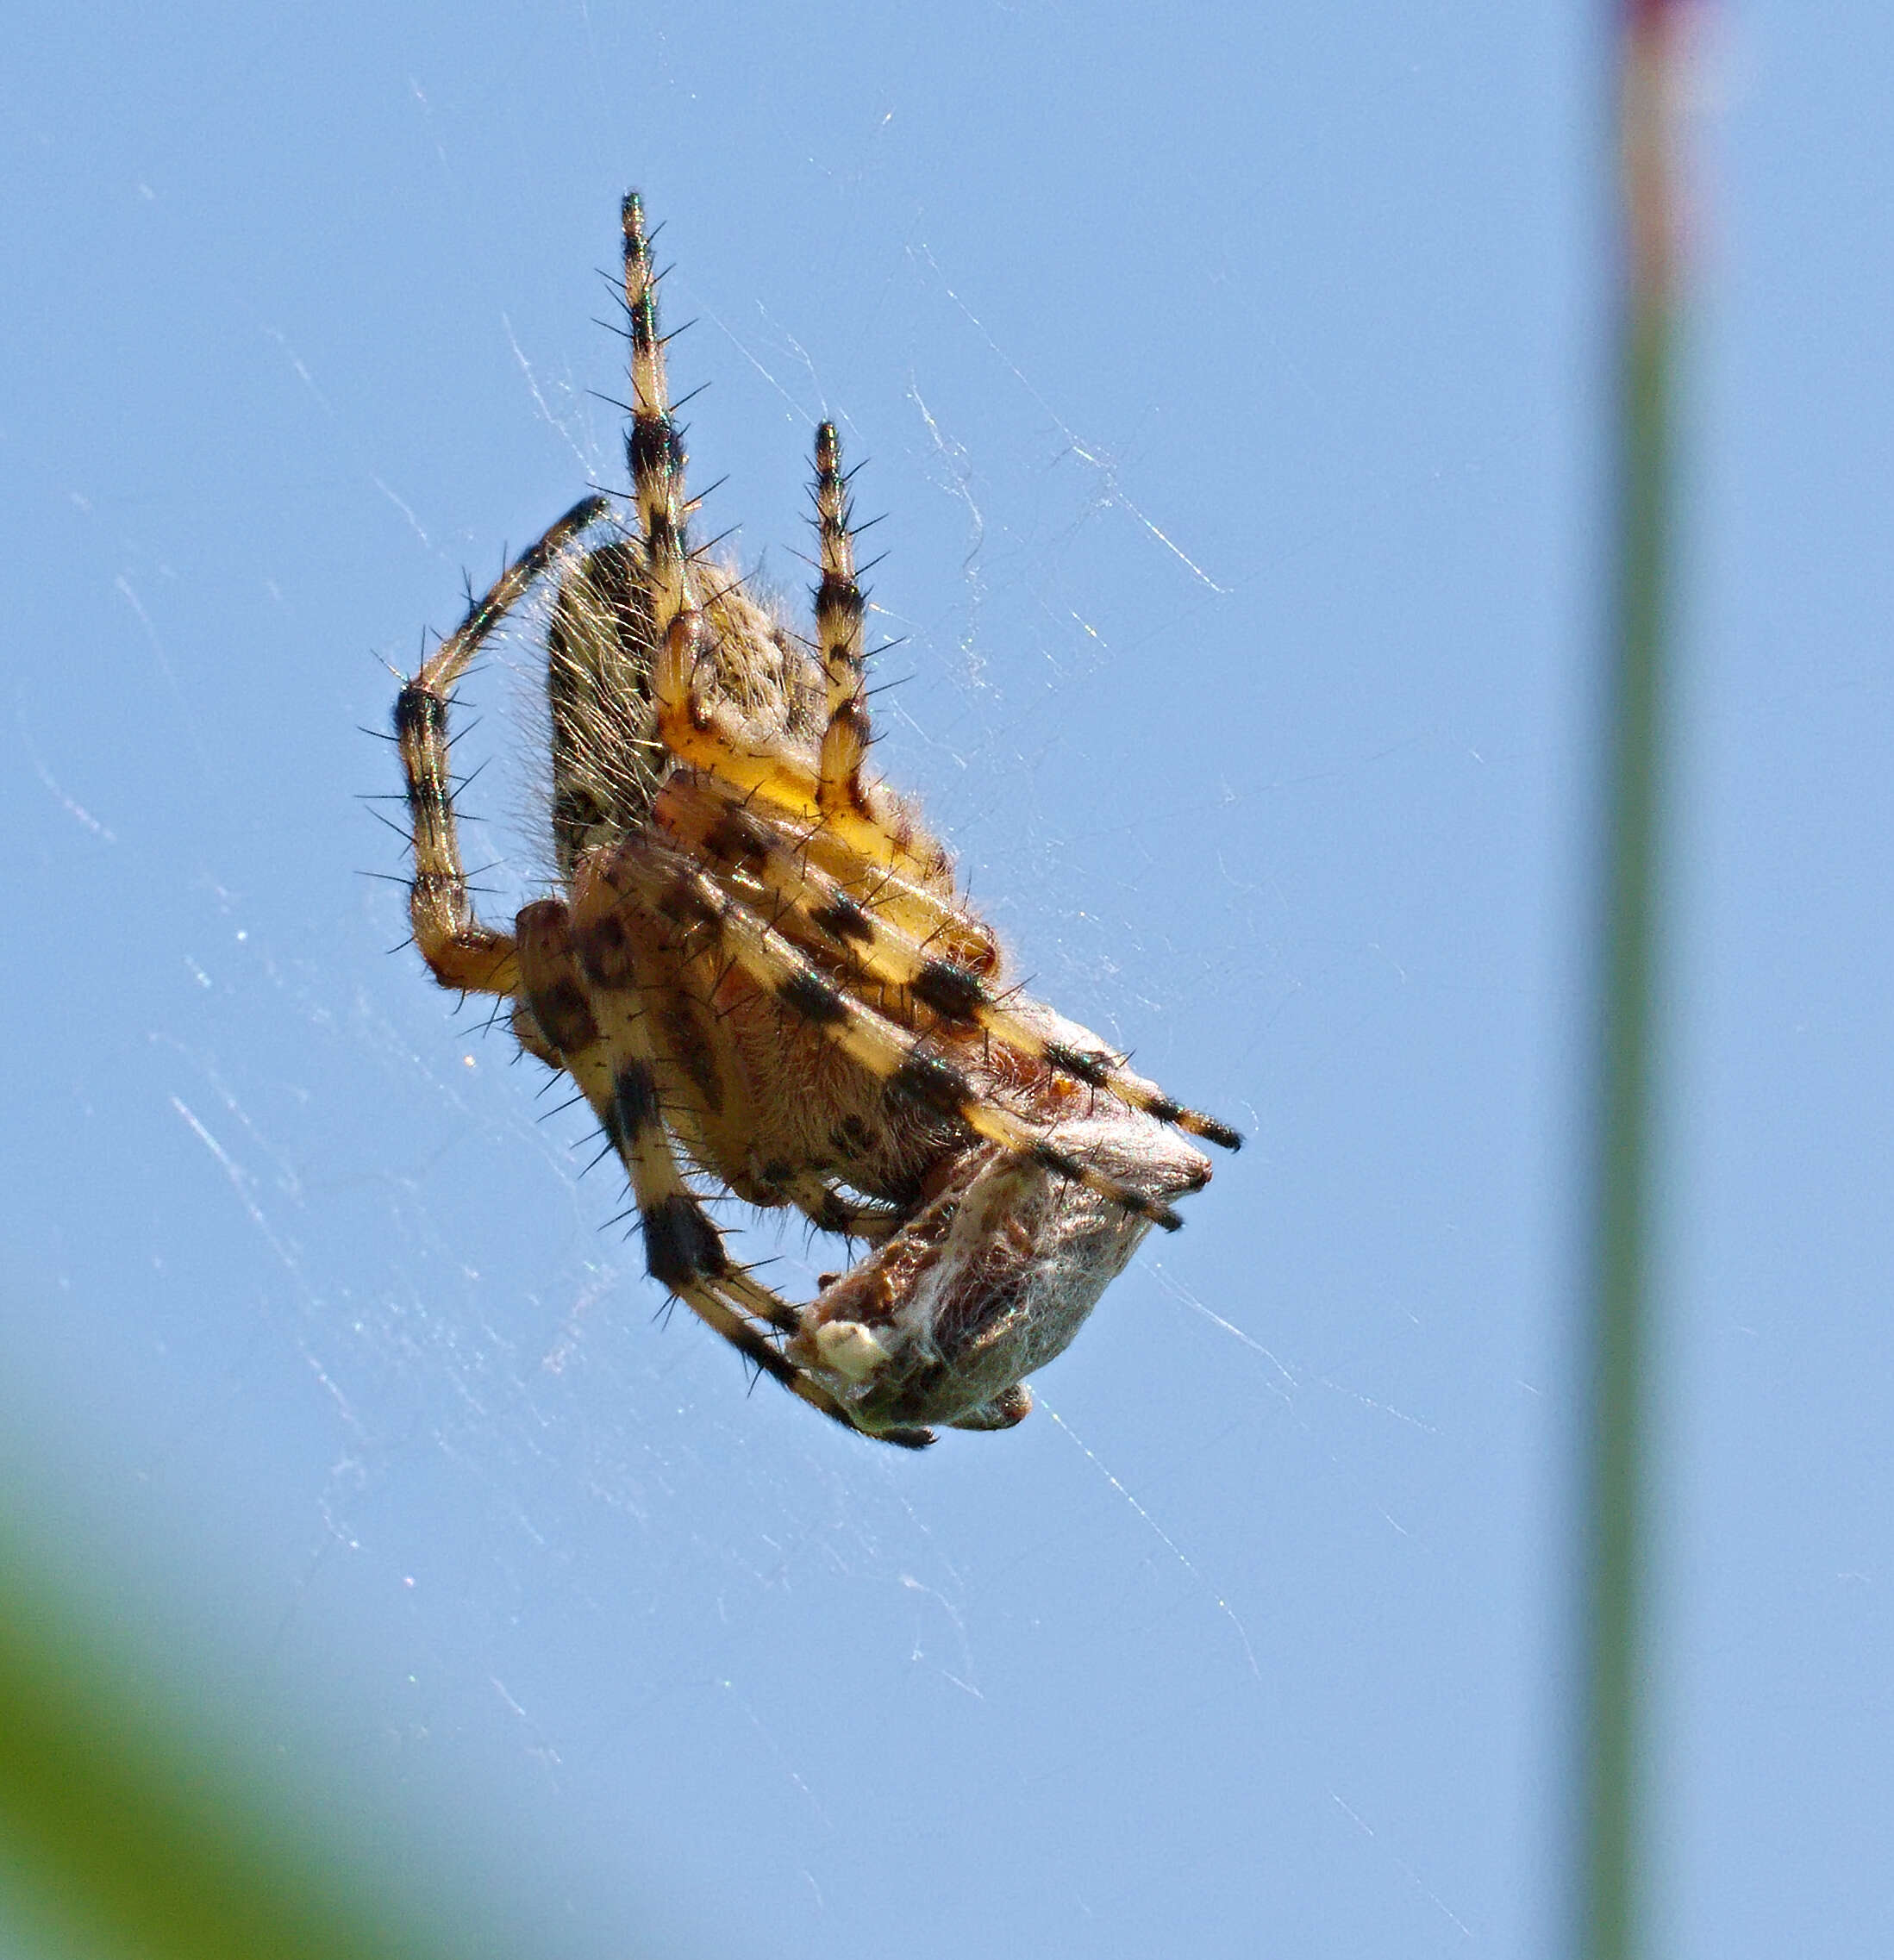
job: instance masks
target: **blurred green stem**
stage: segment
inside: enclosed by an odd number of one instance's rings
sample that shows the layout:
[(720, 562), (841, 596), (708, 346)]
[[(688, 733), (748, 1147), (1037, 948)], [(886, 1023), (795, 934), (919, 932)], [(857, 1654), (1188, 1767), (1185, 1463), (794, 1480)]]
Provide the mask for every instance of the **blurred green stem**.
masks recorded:
[(1622, 9), (1622, 208), (1628, 284), (1620, 356), (1616, 500), (1602, 959), (1602, 1045), (1596, 1150), (1589, 1489), (1583, 1862), (1578, 1950), (1585, 1960), (1635, 1960), (1642, 1951), (1648, 1466), (1647, 1449), (1654, 1071), (1653, 1010), (1659, 952), (1655, 905), (1660, 855), (1672, 515), (1676, 205), (1672, 122), (1681, 9), (1661, 0), (1632, 0)]
[(1589, 1960), (1630, 1960), (1635, 1953), (1644, 1632), (1646, 1379), (1653, 1071), (1650, 1049), (1655, 869), (1661, 735), (1670, 336), (1668, 321), (1658, 315), (1638, 322), (1627, 353), (1628, 427), (1610, 812), (1609, 907), (1604, 947), (1605, 1002), (1596, 1228), (1591, 1516), (1585, 1952)]

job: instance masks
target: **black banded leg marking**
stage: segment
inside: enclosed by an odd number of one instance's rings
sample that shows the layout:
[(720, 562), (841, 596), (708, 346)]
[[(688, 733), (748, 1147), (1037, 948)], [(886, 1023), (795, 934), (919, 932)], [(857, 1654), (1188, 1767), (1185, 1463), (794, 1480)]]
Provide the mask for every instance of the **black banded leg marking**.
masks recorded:
[(447, 988), (509, 996), (518, 991), (518, 972), (513, 939), (478, 921), (469, 895), (458, 838), (449, 772), (448, 706), (455, 684), (485, 637), (577, 535), (605, 513), (607, 500), (592, 496), (572, 507), (501, 575), (398, 696), (393, 721), (404, 771), (414, 853), (409, 907), (415, 940), (437, 980)]
[[(718, 1232), (688, 1189), (666, 1125), (661, 1083), (667, 1075), (634, 965), (633, 939), (609, 883), (582, 871), (570, 933), (597, 1040), (567, 1065), (584, 1089), (603, 1130), (625, 1166), (645, 1228), (647, 1264), (654, 1276), (697, 1305), (695, 1296), (675, 1280), (716, 1281), (741, 1301), (744, 1310), (787, 1332), (799, 1324), (795, 1311), (727, 1260)], [(695, 1225), (681, 1222), (685, 1209), (697, 1214)]]
[(578, 970), (571, 939), (569, 908), (562, 900), (550, 899), (528, 904), (516, 915), (516, 930), (522, 996), (542, 1039), (557, 1057), (557, 1065), (570, 1069), (596, 1049), (601, 1039)]
[(655, 274), (641, 197), (634, 190), (622, 201), (623, 292), (628, 322), (634, 415), (627, 437), (627, 461), (646, 547), (653, 611), (659, 634), (691, 603), (684, 580), (686, 454), (670, 412), (663, 341), (659, 328)]
[(623, 287), (630, 334), (633, 420), (627, 439), (628, 461), (645, 541), (645, 579), (656, 643), (652, 674), (653, 697), (658, 709), (654, 734), (675, 755), (708, 745), (710, 753), (741, 746), (716, 724), (696, 694), (696, 675), (711, 633), (697, 607), (686, 535), (686, 454), (670, 411), (662, 337), (659, 331), (655, 274), (641, 197), (633, 190), (622, 201)]

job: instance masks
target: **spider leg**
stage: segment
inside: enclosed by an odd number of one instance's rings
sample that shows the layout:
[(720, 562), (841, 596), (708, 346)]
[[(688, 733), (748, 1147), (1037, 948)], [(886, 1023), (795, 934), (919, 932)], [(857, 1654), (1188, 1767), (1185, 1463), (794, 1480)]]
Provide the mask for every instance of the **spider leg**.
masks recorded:
[(868, 859), (937, 880), (947, 874), (947, 855), (884, 785), (862, 783), (858, 772), (868, 732), (865, 706), (834, 734), (838, 688), (853, 701), (859, 691), (859, 593), (854, 584), (833, 428), (827, 424), (834, 522), (824, 521), (824, 553), (849, 566), (846, 584), (856, 609), (853, 680), (830, 679), (833, 780), (826, 803), (823, 773), (785, 743), (749, 740), (727, 709), (704, 702), (696, 690), (696, 671), (712, 637), (696, 596), (687, 539), (686, 452), (670, 412), (653, 265), (641, 198), (632, 191), (622, 204), (624, 294), (629, 324), (633, 400), (627, 460), (646, 545), (645, 575), (658, 647), (652, 676), (657, 738), (679, 761), (715, 772), (742, 794), (759, 794), (793, 815), (825, 822)]
[(684, 926), (706, 928), (754, 983), (772, 994), (779, 1006), (837, 1046), (881, 1083), (891, 1102), (912, 1104), (947, 1118), (1059, 1176), (1072, 1179), (1132, 1214), (1174, 1231), (1183, 1223), (1173, 1208), (1073, 1157), (1047, 1139), (1033, 1124), (995, 1102), (951, 1062), (922, 1051), (916, 1039), (829, 983), (798, 953), (784, 935), (682, 860), (668, 867), (646, 849), (600, 858), (601, 875), (637, 904)]
[(646, 546), (646, 574), (656, 630), (660, 641), (678, 621), (692, 621), (687, 638), (701, 632), (686, 543), (686, 453), (670, 409), (662, 336), (659, 334), (655, 275), (641, 196), (633, 190), (622, 200), (623, 290), (629, 326), (633, 413), (626, 440), (628, 465)]
[(693, 1157), (742, 1200), (763, 1207), (782, 1202), (766, 1181), (751, 1173), (750, 1153), (759, 1119), (747, 1072), (714, 1002), (719, 971), (714, 960), (666, 942), (652, 921), (629, 914), (622, 921), (666, 1071), (662, 1083), (667, 1123)]
[[(804, 759), (779, 741), (753, 743), (726, 709), (706, 703), (696, 691), (696, 673), (714, 638), (697, 602), (687, 539), (686, 453), (670, 410), (656, 296), (656, 281), (641, 197), (632, 191), (622, 204), (624, 294), (629, 325), (633, 401), (626, 455), (645, 541), (645, 577), (657, 646), (652, 677), (657, 740), (681, 761), (715, 770), (745, 794), (759, 790), (818, 818), (823, 814), (815, 789), (816, 773)], [(836, 821), (867, 832), (872, 827), (852, 812), (841, 812)], [(882, 791), (879, 801), (894, 815), (895, 801)], [(928, 840), (928, 859), (942, 855)], [(886, 840), (899, 856), (901, 840)]]
[[(759, 1370), (853, 1433), (862, 1433), (834, 1396), (785, 1356), (758, 1323), (790, 1333), (801, 1326), (798, 1314), (729, 1259), (719, 1233), (686, 1184), (666, 1125), (659, 1082), (663, 1068), (633, 974), (616, 896), (603, 880), (582, 877), (574, 909), (554, 899), (528, 906), (518, 917), (519, 961), (525, 995), (540, 1027), (581, 1088), (628, 1171), (639, 1209), (648, 1271)], [(895, 1428), (881, 1433), (881, 1439), (916, 1449), (934, 1440), (922, 1428)]]
[[(667, 1250), (672, 1240), (695, 1244), (706, 1277), (728, 1277), (745, 1311), (786, 1333), (799, 1325), (795, 1311), (727, 1261), (719, 1234), (685, 1187), (663, 1127), (666, 1114), (663, 1084), (674, 1072), (661, 1055), (634, 979), (622, 920), (592, 921), (584, 968), (576, 952), (572, 914), (562, 900), (539, 901), (522, 909), (516, 922), (523, 998), (559, 1063), (579, 1084), (628, 1171), (641, 1207), (652, 1272), (661, 1279), (680, 1261)], [(653, 1211), (680, 1208), (693, 1215), (653, 1225)]]
[(872, 735), (865, 687), (864, 625), (866, 600), (857, 580), (851, 524), (852, 513), (841, 471), (839, 436), (834, 422), (824, 421), (816, 436), (816, 489), (821, 581), (815, 596), (815, 625), (827, 692), (827, 724), (819, 752), (816, 800), (825, 822), (843, 813), (869, 815), (861, 773)]
[(1131, 1108), (1233, 1151), (1241, 1147), (1241, 1135), (1219, 1120), (1183, 1105), (1125, 1069), (1117, 1056), (1049, 1038), (993, 994), (979, 974), (953, 959), (930, 952), (853, 899), (822, 871), (805, 865), (780, 833), (750, 813), (728, 810), (706, 825), (701, 811), (674, 819), (679, 837), (712, 860), (721, 889), (740, 902), (755, 902), (734, 881), (739, 876), (753, 880), (774, 908), (777, 926), (806, 944), (811, 941), (865, 977), (909, 995), (955, 1034), (979, 1032), (1059, 1073), (1105, 1092)]
[(820, 1230), (879, 1245), (900, 1229), (903, 1220), (898, 1209), (884, 1203), (848, 1200), (828, 1180), (811, 1170), (790, 1170), (772, 1179), (772, 1189), (797, 1208)]
[(405, 775), (415, 860), (410, 890), (410, 914), (416, 943), (440, 984), (461, 990), (512, 995), (518, 990), (518, 971), (512, 938), (479, 922), (473, 910), (459, 844), (450, 785), (447, 713), (454, 686), (483, 640), (572, 540), (606, 510), (606, 499), (591, 496), (572, 509), (506, 570), (400, 693), (393, 719)]
[(635, 198), (627, 203), (627, 295), (632, 309), (635, 406), (629, 446), (634, 483), (647, 530), (653, 608), (659, 643), (652, 678), (656, 738), (681, 762), (711, 773), (741, 796), (759, 796), (788, 815), (828, 827), (861, 858), (938, 884), (950, 875), (948, 854), (886, 786), (861, 778), (870, 727), (861, 684), (862, 596), (856, 583), (834, 430), (826, 422), (818, 436), (818, 506), (824, 573), (817, 600), (829, 715), (817, 766), (781, 739), (757, 739), (726, 708), (704, 701), (696, 684), (711, 634), (692, 597), (683, 531), (683, 452), (662, 403), (663, 373), (641, 220), (633, 225)]

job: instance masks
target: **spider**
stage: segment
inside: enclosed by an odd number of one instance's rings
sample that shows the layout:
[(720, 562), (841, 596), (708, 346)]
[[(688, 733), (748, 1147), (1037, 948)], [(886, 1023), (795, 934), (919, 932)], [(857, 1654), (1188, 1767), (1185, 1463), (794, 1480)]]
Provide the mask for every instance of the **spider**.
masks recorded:
[[(933, 1422), (981, 1431), (1015, 1425), (1033, 1406), (1024, 1377), (1064, 1349), (1149, 1227), (1178, 1227), (1172, 1200), (1207, 1183), (1211, 1164), (1179, 1132), (1236, 1149), (1236, 1132), (1170, 1099), (1094, 1035), (1010, 986), (996, 936), (955, 890), (951, 858), (909, 804), (864, 771), (871, 731), (849, 491), (832, 421), (816, 432), (814, 495), (820, 569), (811, 642), (687, 536), (686, 452), (668, 399), (649, 234), (636, 192), (622, 203), (623, 285), (633, 391), (627, 446), (633, 514), (620, 524), (604, 495), (578, 502), (508, 568), (401, 690), (395, 713), (412, 834), (411, 922), (419, 952), (442, 987), (505, 1000), (522, 1048), (575, 1081), (630, 1178), (649, 1274), (770, 1376), (851, 1431), (914, 1449), (933, 1442)], [(488, 634), (542, 580), (553, 589), (545, 640), (557, 895), (525, 905), (507, 933), (476, 917), (457, 840), (447, 724), (456, 685)], [(683, 1163), (757, 1208), (797, 1207), (815, 1226), (868, 1248), (801, 1308), (784, 1302), (729, 1255)]]

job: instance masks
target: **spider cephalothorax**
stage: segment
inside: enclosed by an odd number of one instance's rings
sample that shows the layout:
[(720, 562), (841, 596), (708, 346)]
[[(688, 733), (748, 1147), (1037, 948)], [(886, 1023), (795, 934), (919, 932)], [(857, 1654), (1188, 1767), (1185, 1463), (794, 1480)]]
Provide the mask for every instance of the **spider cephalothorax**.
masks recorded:
[[(1172, 1200), (1208, 1181), (1210, 1164), (1178, 1131), (1237, 1147), (1233, 1130), (1166, 1097), (1092, 1034), (1008, 987), (994, 935), (955, 891), (951, 861), (909, 805), (866, 775), (864, 613), (835, 428), (816, 431), (816, 498), (821, 570), (812, 643), (687, 542), (684, 448), (670, 414), (644, 213), (634, 193), (622, 211), (634, 403), (627, 444), (634, 513), (620, 525), (603, 496), (577, 504), (507, 571), (402, 691), (396, 712), (414, 840), (411, 913), (416, 944), (442, 986), (508, 998), (521, 1045), (577, 1082), (630, 1177), (651, 1274), (767, 1373), (844, 1425), (909, 1447), (933, 1440), (926, 1424), (1005, 1427), (1032, 1406), (1022, 1377), (1064, 1348), (1150, 1224), (1177, 1227)], [(447, 702), (480, 642), (543, 577), (557, 577), (547, 637), (553, 839), (561, 894), (525, 906), (508, 934), (475, 918), (458, 846), (447, 768)], [(867, 1242), (871, 1251), (801, 1308), (784, 1303), (732, 1259), (680, 1167), (678, 1156), (757, 1207), (797, 1206), (819, 1228)]]

